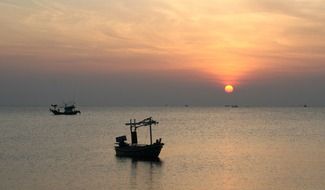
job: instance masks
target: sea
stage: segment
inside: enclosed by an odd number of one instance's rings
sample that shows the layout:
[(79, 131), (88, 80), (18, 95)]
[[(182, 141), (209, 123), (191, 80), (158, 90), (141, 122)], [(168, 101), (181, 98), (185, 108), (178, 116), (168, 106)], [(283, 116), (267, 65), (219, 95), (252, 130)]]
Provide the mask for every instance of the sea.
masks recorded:
[[(325, 108), (307, 107), (241, 107), (237, 108), (221, 107), (80, 107), (82, 114), (74, 116), (54, 116), (49, 112), (47, 107), (0, 107), (0, 190), (167, 190), (325, 190)], [(161, 152), (159, 160), (147, 161), (116, 157), (114, 149), (115, 137), (125, 135), (130, 140), (129, 128), (124, 124), (131, 119), (141, 120), (148, 117), (152, 117), (160, 123), (153, 127), (153, 140), (160, 138), (165, 145)], [(138, 138), (141, 143), (149, 143), (149, 130), (144, 127), (138, 129)]]

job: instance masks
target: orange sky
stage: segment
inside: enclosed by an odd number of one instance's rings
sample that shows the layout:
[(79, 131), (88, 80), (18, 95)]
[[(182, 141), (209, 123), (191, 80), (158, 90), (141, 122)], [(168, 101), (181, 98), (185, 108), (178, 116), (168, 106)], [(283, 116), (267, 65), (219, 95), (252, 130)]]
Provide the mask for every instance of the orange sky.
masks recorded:
[(325, 1), (321, 0), (204, 0), (200, 1), (192, 0), (121, 0), (117, 1), (107, 0), (95, 0), (91, 1), (81, 0), (60, 0), (56, 1), (46, 0), (2, 0), (0, 4), (0, 53), (2, 70), (9, 65), (21, 64), (16, 58), (22, 58), (33, 67), (45, 72), (57, 72), (77, 69), (80, 72), (92, 72), (99, 73), (148, 71), (153, 72), (190, 70), (199, 73), (204, 78), (217, 84), (224, 84), (245, 85), (257, 80), (261, 76), (283, 73), (291, 75), (301, 75), (305, 73), (324, 72), (325, 48)]

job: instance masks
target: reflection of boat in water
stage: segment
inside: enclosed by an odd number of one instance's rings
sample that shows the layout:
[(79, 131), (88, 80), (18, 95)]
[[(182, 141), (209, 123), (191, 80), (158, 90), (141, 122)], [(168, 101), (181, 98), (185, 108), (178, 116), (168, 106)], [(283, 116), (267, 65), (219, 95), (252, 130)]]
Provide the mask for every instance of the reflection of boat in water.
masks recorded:
[[(141, 159), (149, 159), (158, 158), (159, 155), (163, 147), (164, 143), (161, 143), (161, 138), (156, 140), (153, 144), (152, 141), (152, 128), (151, 130), (152, 125), (154, 125), (158, 124), (158, 122), (154, 120), (150, 117), (138, 122), (135, 121), (137, 120), (130, 120), (130, 122), (125, 125), (130, 126), (131, 136), (131, 144), (124, 142), (127, 140), (126, 136), (122, 136), (116, 137), (116, 143), (117, 145), (115, 146), (116, 156), (129, 157)], [(137, 133), (136, 129), (143, 126), (149, 126), (150, 136), (150, 144), (138, 144)]]
[(74, 104), (64, 104), (64, 107), (61, 107), (65, 110), (61, 111), (59, 106), (55, 104), (52, 104), (49, 110), (55, 115), (75, 115), (79, 113), (79, 114), (82, 113), (78, 110), (76, 110), (76, 108)]

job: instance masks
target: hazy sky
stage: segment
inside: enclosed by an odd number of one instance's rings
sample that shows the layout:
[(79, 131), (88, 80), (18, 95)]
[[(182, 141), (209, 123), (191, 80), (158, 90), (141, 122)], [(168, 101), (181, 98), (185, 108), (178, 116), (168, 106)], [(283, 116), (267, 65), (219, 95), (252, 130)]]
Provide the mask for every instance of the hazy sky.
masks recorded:
[[(244, 105), (325, 105), (325, 0), (319, 0), (144, 0), (0, 0), (0, 105), (46, 105), (74, 99), (78, 104), (89, 105), (210, 105), (239, 104)], [(223, 89), (226, 84), (235, 85), (235, 92), (227, 95)]]

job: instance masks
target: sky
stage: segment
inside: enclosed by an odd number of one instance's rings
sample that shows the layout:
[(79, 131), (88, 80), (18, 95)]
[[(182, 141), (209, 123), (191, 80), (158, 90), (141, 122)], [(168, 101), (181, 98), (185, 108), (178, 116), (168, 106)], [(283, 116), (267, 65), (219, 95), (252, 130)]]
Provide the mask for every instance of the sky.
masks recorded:
[[(285, 106), (292, 105), (325, 105), (325, 0), (319, 0), (139, 0), (0, 0), (0, 105), (9, 106), (45, 105), (70, 101), (74, 101), (81, 105), (136, 106), (184, 105), (215, 106), (228, 104)], [(230, 94), (223, 92), (226, 84), (233, 85), (235, 90)]]

